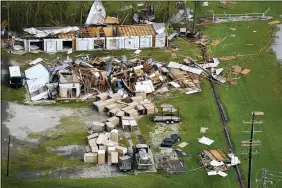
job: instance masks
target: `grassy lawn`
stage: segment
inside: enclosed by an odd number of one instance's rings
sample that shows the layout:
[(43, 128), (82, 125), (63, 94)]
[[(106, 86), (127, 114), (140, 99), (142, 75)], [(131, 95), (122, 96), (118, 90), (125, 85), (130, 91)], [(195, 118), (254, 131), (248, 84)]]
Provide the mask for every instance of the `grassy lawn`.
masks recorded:
[[(281, 85), (282, 75), (282, 71), (281, 67), (277, 61), (274, 54), (270, 48), (273, 41), (271, 34), (276, 30), (276, 26), (271, 26), (266, 22), (239, 22), (237, 23), (221, 24), (214, 26), (210, 26), (204, 29), (205, 33), (214, 38), (221, 38), (228, 36), (223, 43), (211, 49), (215, 56), (224, 56), (242, 54), (253, 54), (257, 53), (267, 45), (268, 45), (259, 55), (236, 57), (236, 59), (225, 64), (229, 66), (238, 64), (243, 67), (251, 69), (251, 73), (247, 76), (243, 76), (237, 81), (237, 85), (232, 86), (228, 88), (219, 88), (222, 101), (227, 109), (230, 120), (229, 126), (231, 131), (233, 141), (235, 145), (238, 154), (243, 150), (240, 146), (240, 141), (249, 139), (249, 134), (242, 133), (242, 130), (250, 130), (250, 125), (243, 124), (243, 120), (250, 121), (252, 111), (261, 111), (265, 112), (265, 116), (259, 118), (265, 123), (262, 125), (257, 125), (255, 128), (264, 132), (255, 134), (255, 139), (262, 141), (262, 146), (259, 148), (260, 154), (258, 158), (254, 157), (253, 174), (253, 182), (255, 182), (255, 174), (259, 169), (264, 168), (275, 171), (281, 171), (282, 165), (282, 150), (280, 133), (282, 133), (281, 127), (279, 126), (282, 121), (281, 115), (282, 113), (282, 90)], [(242, 168), (246, 178), (247, 173), (247, 160), (243, 160)], [(236, 31), (231, 31), (229, 27), (239, 26)], [(230, 47), (223, 48), (224, 44), (232, 44)], [(245, 46), (246, 43), (250, 43), (254, 46)], [(237, 36), (232, 38), (230, 34), (234, 34)]]
[[(246, 181), (247, 169), (247, 160), (243, 160), (243, 156), (239, 155), (241, 151), (240, 141), (249, 139), (249, 134), (242, 133), (242, 130), (247, 130), (250, 126), (241, 122), (250, 120), (252, 111), (264, 111), (266, 115), (260, 118), (265, 123), (261, 126), (263, 133), (255, 133), (255, 138), (262, 141), (259, 158), (254, 157), (253, 166), (253, 187), (255, 183), (255, 175), (259, 169), (264, 168), (275, 171), (281, 171), (282, 167), (281, 123), (282, 105), (282, 90), (281, 86), (282, 70), (275, 57), (274, 53), (265, 46), (270, 45), (273, 40), (272, 34), (276, 30), (276, 26), (270, 26), (267, 21), (253, 21), (200, 26), (204, 33), (214, 39), (227, 37), (222, 43), (214, 47), (209, 47), (212, 53), (217, 57), (234, 55), (236, 59), (229, 61), (221, 62), (222, 67), (229, 68), (236, 64), (251, 69), (251, 73), (237, 80), (237, 84), (227, 88), (219, 87), (220, 96), (230, 119), (229, 127), (236, 151), (242, 163), (243, 174)], [(188, 171), (199, 167), (198, 156), (201, 149), (216, 148), (228, 149), (223, 133), (213, 95), (208, 81), (203, 81), (202, 86), (203, 91), (197, 94), (189, 95), (174, 92), (169, 98), (156, 100), (156, 104), (168, 103), (180, 108), (180, 113), (184, 121), (180, 125), (180, 133), (182, 140), (189, 143), (183, 150), (192, 154), (192, 156), (184, 158)], [(224, 178), (217, 176), (207, 176), (203, 169), (167, 178), (161, 173), (109, 178), (68, 180), (56, 179), (17, 180), (10, 178), (8, 179), (2, 176), (2, 187), (9, 187), (114, 187), (135, 187), (139, 188), (176, 187), (212, 187), (217, 188), (238, 187), (235, 169), (228, 170), (228, 176)], [(12, 164), (16, 169), (20, 166), (27, 168), (35, 166), (34, 161), (48, 168), (61, 165), (75, 165), (81, 161), (69, 161), (64, 163), (65, 159), (49, 153), (45, 146), (58, 146), (59, 143), (70, 144), (73, 140), (68, 134), (60, 138), (44, 142), (35, 153), (29, 153), (31, 160), (23, 161), (23, 164)], [(209, 7), (201, 7), (201, 15), (205, 15), (207, 10), (214, 10), (218, 13), (227, 13), (264, 12), (270, 5), (271, 11), (267, 14), (277, 19), (281, 11), (281, 2), (239, 2), (233, 5), (231, 10), (221, 9), (218, 2), (209, 2)], [(172, 59), (169, 51), (156, 49), (150, 49), (141, 51), (141, 56), (147, 57), (149, 53), (157, 60), (168, 62)], [(188, 55), (192, 57), (199, 53), (198, 49), (194, 46), (185, 42), (181, 39), (176, 39), (175, 43), (180, 46), (180, 50), (174, 53)], [(148, 133), (156, 124), (151, 122), (147, 117), (140, 119), (140, 130), (146, 142), (150, 145), (150, 137)], [(209, 127), (204, 135), (216, 141), (209, 147), (198, 143), (196, 139), (203, 135), (200, 131), (200, 127)], [(112, 55), (116, 56), (133, 54), (133, 51), (113, 51), (108, 53), (102, 52), (84, 52), (97, 56)], [(73, 137), (86, 137), (79, 133), (73, 132)], [(255, 54), (260, 52), (259, 55), (238, 56), (238, 55)], [(236, 26), (237, 30), (233, 31), (229, 29)], [(248, 47), (244, 44), (254, 44)], [(68, 124), (73, 121), (65, 120)]]
[(134, 145), (135, 145), (139, 143), (137, 136), (135, 132), (132, 132), (131, 134), (131, 138)]

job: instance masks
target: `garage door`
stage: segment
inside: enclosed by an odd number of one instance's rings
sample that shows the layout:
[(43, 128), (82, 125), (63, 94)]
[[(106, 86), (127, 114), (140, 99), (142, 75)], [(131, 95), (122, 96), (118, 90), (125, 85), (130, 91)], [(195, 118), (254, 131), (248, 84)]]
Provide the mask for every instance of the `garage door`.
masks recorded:
[(57, 45), (56, 41), (47, 41), (46, 44), (46, 51), (49, 52), (56, 52), (57, 50), (56, 44)]
[(157, 37), (156, 36), (155, 47), (164, 47), (165, 45), (165, 38)]
[(87, 51), (88, 49), (89, 41), (87, 40), (77, 40), (76, 49), (78, 51)]
[(140, 37), (140, 48), (148, 48), (152, 47), (151, 42), (151, 37)]
[(135, 49), (135, 38), (126, 38), (124, 41), (124, 47), (127, 49)]

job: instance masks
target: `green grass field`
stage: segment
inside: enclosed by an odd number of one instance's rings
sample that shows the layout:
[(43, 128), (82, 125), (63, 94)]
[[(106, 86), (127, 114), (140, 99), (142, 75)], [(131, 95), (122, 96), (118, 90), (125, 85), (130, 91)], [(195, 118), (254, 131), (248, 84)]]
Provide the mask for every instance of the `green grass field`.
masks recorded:
[[(282, 121), (282, 90), (281, 86), (282, 76), (282, 70), (275, 57), (275, 55), (269, 48), (274, 39), (273, 34), (276, 29), (276, 26), (270, 26), (267, 21), (256, 21), (252, 22), (239, 22), (200, 26), (204, 33), (213, 39), (222, 38), (227, 37), (224, 41), (215, 47), (210, 47), (211, 52), (217, 57), (234, 55), (237, 59), (222, 62), (221, 65), (226, 68), (239, 64), (240, 66), (251, 69), (251, 73), (237, 80), (237, 84), (226, 88), (218, 86), (221, 98), (230, 119), (229, 127), (236, 152), (241, 160), (243, 173), (245, 180), (247, 179), (247, 160), (243, 160), (243, 156), (239, 155), (241, 151), (240, 141), (249, 139), (249, 134), (243, 133), (242, 130), (247, 130), (249, 125), (243, 124), (243, 120), (247, 121), (250, 120), (252, 111), (263, 111), (265, 115), (259, 118), (265, 123), (260, 126), (263, 132), (255, 134), (255, 138), (262, 141), (262, 145), (259, 149), (260, 153), (259, 157), (254, 157), (252, 183), (255, 188), (255, 176), (259, 169), (264, 168), (275, 171), (281, 171), (282, 167), (282, 152), (281, 137), (282, 129), (280, 125)], [(16, 180), (12, 178), (6, 178), (2, 173), (2, 187), (97, 187), (106, 188), (126, 187), (147, 188), (170, 187), (192, 187), (229, 188), (239, 187), (237, 180), (235, 169), (228, 170), (228, 176), (224, 178), (214, 176), (210, 177), (201, 169), (188, 172), (188, 173), (167, 178), (162, 173), (133, 176), (108, 178), (71, 180), (55, 179)], [(180, 133), (184, 141), (190, 144), (183, 149), (187, 152), (191, 152), (192, 156), (184, 159), (189, 170), (199, 168), (198, 155), (201, 149), (209, 148), (204, 145), (197, 143), (197, 138), (201, 137), (200, 127), (204, 126), (209, 128), (205, 135), (215, 141), (210, 148), (217, 148), (227, 149), (227, 145), (223, 133), (213, 95), (208, 81), (203, 81), (202, 86), (203, 92), (197, 94), (191, 95), (176, 93), (165, 99), (156, 100), (156, 104), (168, 103), (180, 108), (181, 115), (184, 121), (180, 125)], [(216, 13), (228, 12), (263, 12), (270, 6), (271, 10), (268, 14), (278, 20), (278, 14), (281, 14), (282, 2), (242, 2), (232, 5), (233, 9), (231, 10), (220, 9), (218, 2), (211, 2), (209, 7), (200, 8), (202, 16), (208, 10), (216, 10)], [(175, 53), (193, 57), (200, 52), (195, 45), (183, 43), (181, 38), (174, 41), (180, 45), (180, 50)], [(167, 62), (171, 60), (170, 51), (152, 50), (143, 50), (142, 55), (147, 57), (150, 52), (156, 60)], [(152, 126), (158, 126), (151, 122), (146, 117), (141, 119), (140, 124), (140, 129), (146, 141), (150, 144), (150, 139), (148, 132)], [(133, 54), (133, 51), (120, 51), (118, 52), (111, 52), (109, 55)], [(238, 56), (238, 54), (242, 55), (260, 53), (259, 55), (245, 56)], [(237, 30), (233, 31), (228, 28), (237, 26)], [(93, 52), (93, 54), (101, 56), (106, 54)], [(6, 170), (2, 162), (2, 172)], [(245, 46), (245, 44), (253, 44), (253, 46)], [(1, 99), (9, 100), (9, 96)], [(231, 34), (237, 35), (231, 38)], [(264, 48), (267, 44), (269, 47)]]

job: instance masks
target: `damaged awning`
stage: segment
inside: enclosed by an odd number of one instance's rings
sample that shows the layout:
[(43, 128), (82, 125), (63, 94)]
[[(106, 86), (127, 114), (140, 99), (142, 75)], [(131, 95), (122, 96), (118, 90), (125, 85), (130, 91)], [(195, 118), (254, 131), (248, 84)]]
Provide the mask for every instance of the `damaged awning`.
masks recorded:
[(53, 35), (62, 34), (72, 32), (78, 31), (79, 29), (79, 27), (75, 26), (71, 27), (71, 26), (67, 27), (61, 27), (50, 29), (38, 29), (33, 27), (31, 28), (27, 28), (23, 30), (24, 32), (28, 33), (33, 36), (38, 38), (42, 38), (46, 37), (50, 35), (52, 36)]

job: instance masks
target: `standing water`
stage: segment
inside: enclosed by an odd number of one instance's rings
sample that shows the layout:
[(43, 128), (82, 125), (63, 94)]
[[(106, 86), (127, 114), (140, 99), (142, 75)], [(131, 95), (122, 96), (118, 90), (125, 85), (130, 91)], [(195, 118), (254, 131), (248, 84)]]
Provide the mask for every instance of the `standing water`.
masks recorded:
[(276, 54), (277, 59), (281, 64), (282, 66), (282, 24), (279, 25), (279, 30), (276, 34), (276, 37), (275, 42), (273, 46), (274, 47), (272, 47)]

